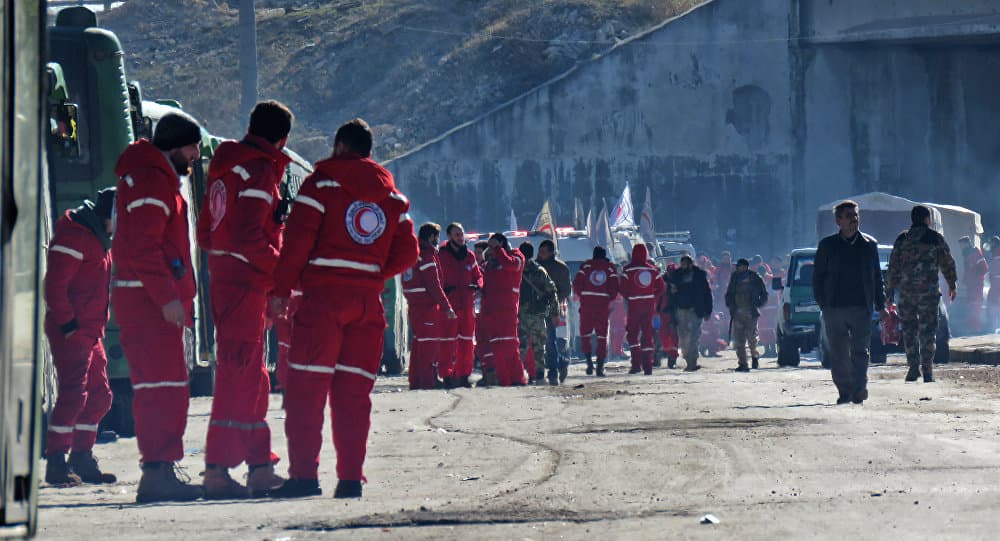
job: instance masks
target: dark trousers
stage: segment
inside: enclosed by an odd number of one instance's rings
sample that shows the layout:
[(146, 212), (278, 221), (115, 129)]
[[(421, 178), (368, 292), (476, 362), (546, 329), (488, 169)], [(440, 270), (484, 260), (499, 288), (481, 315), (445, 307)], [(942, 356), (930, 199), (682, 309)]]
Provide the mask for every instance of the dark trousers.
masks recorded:
[(872, 322), (872, 315), (869, 309), (859, 307), (832, 307), (823, 310), (822, 315), (829, 352), (832, 378), (841, 396), (854, 397), (866, 389)]

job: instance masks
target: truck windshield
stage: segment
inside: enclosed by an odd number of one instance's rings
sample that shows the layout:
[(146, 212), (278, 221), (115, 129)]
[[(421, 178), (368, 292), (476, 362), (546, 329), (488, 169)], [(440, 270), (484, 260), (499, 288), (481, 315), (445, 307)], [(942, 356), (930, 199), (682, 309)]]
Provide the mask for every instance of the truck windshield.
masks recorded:
[(814, 266), (814, 257), (804, 257), (793, 260), (790, 276), (792, 276), (791, 286), (811, 286), (812, 282)]

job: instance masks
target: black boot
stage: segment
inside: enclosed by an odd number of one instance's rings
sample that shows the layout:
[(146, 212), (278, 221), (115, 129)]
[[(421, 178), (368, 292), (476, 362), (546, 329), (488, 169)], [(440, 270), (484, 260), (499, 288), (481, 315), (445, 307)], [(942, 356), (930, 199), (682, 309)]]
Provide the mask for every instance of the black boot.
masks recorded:
[(676, 368), (677, 358), (675, 357), (669, 357), (668, 355), (668, 368), (670, 369), (674, 369)]
[(923, 381), (926, 383), (930, 383), (935, 381), (933, 375), (933, 364), (927, 364), (922, 367), (923, 377)]
[(598, 358), (596, 368), (596, 375), (599, 377), (605, 377), (605, 359)]
[(53, 453), (46, 456), (47, 462), (45, 476), (45, 480), (48, 484), (61, 487), (68, 487), (79, 486), (83, 482), (79, 475), (73, 472), (71, 467), (66, 461), (66, 457), (64, 453)]
[(759, 359), (755, 357), (752, 358), (752, 363), (751, 365), (752, 369), (759, 369)]
[(74, 451), (70, 453), (68, 462), (74, 473), (76, 473), (83, 482), (91, 484), (112, 484), (118, 480), (115, 475), (101, 471), (98, 463), (91, 451)]
[(334, 498), (362, 498), (362, 482), (358, 480), (339, 480), (334, 494)]
[(921, 376), (919, 367), (915, 365), (911, 365), (905, 377), (905, 382), (914, 382), (918, 380)]
[(568, 365), (561, 365), (558, 370), (558, 374), (559, 382), (563, 383), (568, 376)]
[(588, 355), (586, 361), (587, 365), (586, 370), (586, 375), (592, 375), (594, 372), (594, 366), (591, 355)]
[(296, 479), (292, 478), (284, 482), (281, 487), (269, 491), (268, 496), (272, 498), (280, 499), (287, 498), (298, 498), (321, 495), (322, 491), (317, 479)]

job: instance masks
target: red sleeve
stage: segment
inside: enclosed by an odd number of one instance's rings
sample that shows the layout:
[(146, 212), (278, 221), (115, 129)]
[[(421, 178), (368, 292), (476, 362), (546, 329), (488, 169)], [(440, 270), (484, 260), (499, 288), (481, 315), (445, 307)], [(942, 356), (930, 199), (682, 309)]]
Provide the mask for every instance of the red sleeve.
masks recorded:
[(437, 304), (444, 309), (450, 310), (451, 306), (443, 290), (441, 283), (441, 273), (436, 256), (429, 261), (423, 262), (418, 262), (418, 269), (428, 293), (434, 301)]
[(414, 224), (408, 213), (409, 203), (405, 201), (403, 212), (399, 218), (399, 223), (393, 235), (388, 257), (383, 268), (383, 274), (386, 280), (401, 273), (415, 264), (419, 256), (418, 242), (414, 230)]
[[(153, 178), (147, 178), (140, 181), (136, 180), (134, 188), (127, 188), (129, 194), (124, 210), (126, 225), (118, 228), (118, 234), (126, 237), (115, 244), (120, 248), (115, 260), (126, 264), (142, 283), (145, 291), (159, 307), (181, 298), (169, 267), (169, 259), (163, 248), (168, 221), (176, 211), (176, 192), (167, 188), (174, 179), (167, 179), (161, 172), (152, 172)], [(127, 247), (125, 255), (121, 253), (121, 247)], [(120, 185), (119, 193), (123, 192)]]
[(484, 277), (482, 271), (477, 261), (477, 263), (473, 265), (471, 273), (472, 273), (472, 283), (468, 285), (474, 285), (480, 289), (484, 286)]
[(49, 245), (47, 256), (47, 268), (44, 280), (44, 291), (45, 301), (49, 312), (58, 324), (63, 325), (75, 319), (75, 314), (69, 299), (68, 292), (69, 284), (77, 272), (84, 259), (83, 251), (74, 238), (70, 235), (60, 235), (53, 238)]
[[(585, 277), (585, 272), (582, 267), (577, 273), (573, 281), (573, 294), (579, 297), (581, 294), (583, 285)], [(609, 283), (612, 277), (609, 276)]]
[(274, 273), (275, 286), (274, 295), (280, 298), (289, 298), (292, 289), (299, 283), (300, 276), (305, 267), (322, 225), (325, 213), (314, 180), (310, 177), (302, 185), (295, 199), (286, 225), (284, 246), (277, 261)]
[(610, 300), (614, 300), (618, 296), (621, 289), (621, 278), (616, 268), (612, 267), (608, 278), (607, 293), (609, 294)]
[(494, 256), (501, 265), (518, 265), (518, 270), (520, 271), (520, 265), (523, 265), (523, 256), (520, 256), (520, 252), (509, 252), (501, 246), (497, 246), (495, 249), (495, 254)]
[(654, 280), (655, 287), (654, 291), (654, 295), (658, 298), (663, 295), (666, 291), (666, 283), (663, 278), (663, 275), (657, 272), (656, 276)]
[(279, 180), (274, 178), (274, 171), (269, 162), (259, 160), (244, 164), (250, 176), (247, 181), (241, 182), (234, 203), (233, 226), (238, 233), (234, 238), (234, 251), (245, 256), (253, 267), (265, 273), (273, 272), (279, 256), (279, 247), (272, 244), (265, 226), (274, 219), (274, 188)]

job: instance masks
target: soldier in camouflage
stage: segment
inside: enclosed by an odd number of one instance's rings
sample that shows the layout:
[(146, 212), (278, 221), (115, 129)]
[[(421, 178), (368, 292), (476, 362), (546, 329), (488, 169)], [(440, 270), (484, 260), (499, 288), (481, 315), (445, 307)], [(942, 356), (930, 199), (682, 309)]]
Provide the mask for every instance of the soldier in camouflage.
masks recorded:
[(909, 370), (905, 378), (907, 382), (916, 381), (921, 375), (922, 369), (924, 382), (934, 382), (932, 370), (935, 353), (940, 294), (938, 273), (943, 274), (948, 286), (950, 299), (955, 300), (957, 278), (955, 262), (943, 236), (931, 229), (931, 212), (926, 206), (915, 206), (911, 212), (912, 227), (897, 237), (890, 257), (886, 280), (887, 298), (892, 299), (892, 292), (898, 289), (899, 298), (898, 307), (902, 325), (903, 337)]
[(759, 368), (757, 344), (759, 308), (766, 304), (768, 296), (764, 282), (758, 272), (750, 269), (749, 260), (741, 259), (736, 263), (735, 272), (731, 275), (725, 295), (725, 301), (731, 316), (731, 334), (734, 348), (738, 358), (737, 372), (750, 372), (747, 361), (747, 344), (749, 346), (753, 369)]
[[(526, 259), (520, 289), (520, 303), (518, 313), (519, 321), (518, 325), (521, 359), (529, 373), (529, 380), (541, 382), (545, 380), (547, 330), (546, 321), (560, 312), (556, 286), (544, 268), (531, 258), (534, 256), (534, 246), (529, 242), (524, 242), (518, 247)], [(549, 385), (558, 385), (559, 379), (558, 366), (549, 367)], [(534, 374), (526, 362), (529, 339), (531, 345), (536, 367)]]

